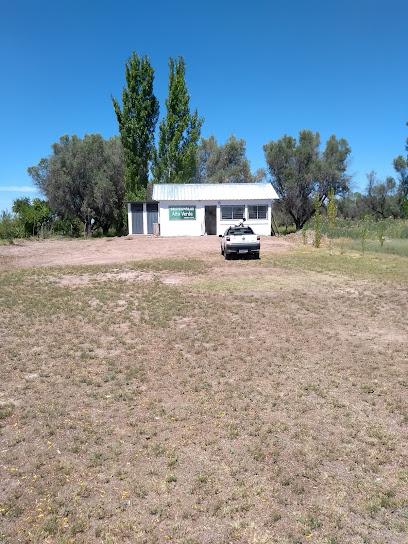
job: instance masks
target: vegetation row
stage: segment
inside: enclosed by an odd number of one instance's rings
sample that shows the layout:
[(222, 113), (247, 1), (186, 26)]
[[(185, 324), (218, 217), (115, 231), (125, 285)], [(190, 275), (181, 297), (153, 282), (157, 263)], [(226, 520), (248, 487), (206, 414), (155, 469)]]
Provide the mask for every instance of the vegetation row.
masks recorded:
[(112, 96), (113, 109), (118, 122), (119, 134), (106, 140), (99, 134), (86, 134), (82, 137), (65, 135), (51, 145), (52, 153), (27, 170), (45, 200), (16, 199), (11, 212), (3, 211), (0, 220), (0, 239), (11, 239), (16, 237), (45, 235), (50, 232), (65, 235), (122, 234), (127, 232), (124, 202), (150, 199), (152, 183), (236, 183), (271, 182), (279, 197), (273, 206), (277, 225), (301, 229), (321, 210), (324, 215), (331, 192), (336, 201), (338, 215), (344, 219), (360, 219), (369, 214), (375, 219), (408, 218), (408, 157), (399, 156), (392, 162), (397, 178), (378, 179), (374, 170), (368, 174), (365, 193), (354, 193), (350, 190), (352, 177), (347, 171), (351, 148), (346, 139), (331, 135), (322, 151), (319, 133), (301, 129), (297, 138), (286, 134), (264, 145), (266, 168), (251, 172), (244, 141), (232, 135), (220, 146), (213, 134), (208, 139), (200, 137), (204, 120), (196, 110), (190, 111), (190, 99), (185, 78), (186, 65), (182, 56), (169, 60), (168, 96), (165, 100), (166, 112), (158, 124), (160, 106), (153, 89), (154, 71), (147, 56), (140, 56), (134, 52), (125, 64), (125, 81), (121, 103)]

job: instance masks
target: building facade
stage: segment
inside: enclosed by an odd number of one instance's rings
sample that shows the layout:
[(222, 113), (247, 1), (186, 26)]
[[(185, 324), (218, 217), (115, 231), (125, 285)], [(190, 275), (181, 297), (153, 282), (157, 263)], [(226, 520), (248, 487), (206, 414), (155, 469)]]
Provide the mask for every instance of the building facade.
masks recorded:
[(267, 183), (242, 183), (238, 184), (227, 183), (223, 184), (153, 184), (153, 202), (128, 202), (128, 214), (129, 234), (154, 234), (156, 224), (161, 236), (187, 236), (218, 235), (223, 234), (228, 227), (240, 223), (245, 217), (245, 225), (251, 226), (256, 234), (271, 235), (271, 204), (278, 197), (271, 184)]

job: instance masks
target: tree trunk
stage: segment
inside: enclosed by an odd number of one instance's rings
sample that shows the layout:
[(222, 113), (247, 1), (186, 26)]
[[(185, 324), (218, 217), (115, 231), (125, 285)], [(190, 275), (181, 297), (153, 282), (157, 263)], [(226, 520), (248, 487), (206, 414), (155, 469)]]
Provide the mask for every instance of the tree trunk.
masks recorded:
[(92, 226), (90, 221), (89, 220), (85, 220), (84, 223), (84, 237), (86, 238), (91, 236), (92, 234)]

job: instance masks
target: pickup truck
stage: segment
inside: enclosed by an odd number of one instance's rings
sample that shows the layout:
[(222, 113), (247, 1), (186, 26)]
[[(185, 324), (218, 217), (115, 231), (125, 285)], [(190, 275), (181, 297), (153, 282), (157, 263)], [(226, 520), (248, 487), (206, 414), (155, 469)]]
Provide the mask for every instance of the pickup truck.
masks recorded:
[(221, 239), (221, 253), (227, 261), (232, 254), (244, 255), (245, 254), (252, 254), (254, 257), (259, 259), (260, 253), (260, 236), (254, 233), (251, 227), (245, 226), (246, 227), (237, 226), (235, 227), (229, 227), (225, 232)]

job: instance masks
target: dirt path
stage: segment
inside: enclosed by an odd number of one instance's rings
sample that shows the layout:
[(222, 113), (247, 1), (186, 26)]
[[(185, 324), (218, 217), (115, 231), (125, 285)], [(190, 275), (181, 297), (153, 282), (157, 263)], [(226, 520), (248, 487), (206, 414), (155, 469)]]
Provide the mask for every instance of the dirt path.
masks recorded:
[[(102, 264), (121, 263), (134, 260), (188, 256), (199, 258), (214, 256), (219, 256), (220, 239), (215, 236), (193, 237), (173, 237), (169, 238), (138, 235), (116, 238), (61, 240), (32, 240), (12, 245), (0, 245), (0, 267), (2, 262), (8, 266), (31, 267), (69, 265)], [(294, 243), (282, 238), (268, 237), (261, 237), (261, 253), (276, 253), (288, 250)]]

